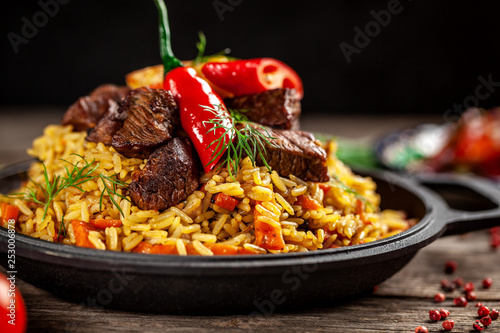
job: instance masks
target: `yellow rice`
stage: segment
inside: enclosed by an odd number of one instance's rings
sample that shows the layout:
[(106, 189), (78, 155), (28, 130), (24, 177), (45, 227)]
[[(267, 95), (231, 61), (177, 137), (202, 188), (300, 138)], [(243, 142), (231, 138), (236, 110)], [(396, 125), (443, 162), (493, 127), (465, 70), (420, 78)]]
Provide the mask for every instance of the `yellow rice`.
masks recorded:
[[(331, 142), (327, 145), (329, 173), (336, 176), (329, 182), (330, 190), (325, 193), (317, 183), (307, 182), (293, 175), (282, 177), (275, 171), (270, 172), (266, 167), (254, 167), (248, 157), (241, 161), (236, 179), (232, 179), (224, 167), (217, 172), (202, 175), (200, 181), (204, 186), (205, 191), (194, 191), (185, 201), (164, 211), (143, 210), (117, 195), (113, 197), (123, 213), (115, 206), (105, 191), (100, 201), (104, 186), (100, 178), (95, 178), (81, 185), (82, 192), (74, 188), (63, 189), (50, 204), (47, 216), (43, 219), (43, 207), (28, 202), (6, 197), (0, 199), (20, 208), (19, 231), (27, 235), (49, 241), (56, 241), (62, 221), (66, 231), (58, 242), (75, 245), (76, 241), (71, 221), (75, 219), (87, 222), (91, 219), (121, 219), (122, 227), (110, 227), (89, 233), (88, 239), (97, 249), (130, 252), (143, 241), (152, 244), (173, 244), (181, 255), (186, 255), (186, 244), (191, 244), (199, 254), (209, 256), (214, 253), (203, 244), (216, 243), (239, 246), (260, 253), (300, 252), (352, 245), (373, 241), (396, 234), (408, 229), (412, 222), (406, 219), (405, 213), (387, 210), (381, 212), (375, 184), (371, 179), (356, 175), (335, 156), (335, 144)], [(147, 160), (125, 157), (116, 152), (112, 147), (85, 141), (86, 132), (73, 132), (71, 126), (49, 125), (42, 136), (34, 140), (33, 147), (27, 152), (45, 164), (51, 182), (56, 175), (65, 176), (64, 166), (69, 166), (63, 160), (81, 165), (82, 157), (88, 162), (98, 166), (93, 175), (116, 176), (121, 182), (132, 183), (132, 175), (145, 167)], [(255, 209), (259, 212), (258, 221), (281, 227), (285, 245), (284, 249), (268, 251), (256, 245), (253, 225)], [(35, 162), (27, 172), (31, 180), (18, 191), (25, 192), (27, 187), (33, 187), (32, 181), (43, 185), (44, 180), (42, 163)], [(233, 212), (213, 204), (212, 197), (218, 193), (223, 193), (237, 199), (239, 203)], [(322, 205), (321, 209), (315, 210), (307, 209), (297, 204), (296, 197), (306, 194)], [(356, 208), (360, 197), (364, 198), (362, 216)], [(126, 190), (118, 189), (118, 194), (128, 196)], [(345, 186), (357, 192), (358, 196), (351, 191), (346, 191)], [(263, 202), (256, 206), (255, 201)]]

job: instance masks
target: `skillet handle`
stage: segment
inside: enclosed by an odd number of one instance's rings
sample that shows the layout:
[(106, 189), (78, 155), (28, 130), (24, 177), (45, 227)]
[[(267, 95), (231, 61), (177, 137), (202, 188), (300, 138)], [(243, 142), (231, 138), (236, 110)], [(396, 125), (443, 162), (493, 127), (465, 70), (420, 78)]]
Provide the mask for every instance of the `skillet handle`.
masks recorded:
[(477, 194), (468, 194), (464, 199), (470, 199), (471, 195), (476, 195), (476, 201), (479, 194), (479, 199), (485, 199), (489, 202), (483, 202), (485, 209), (470, 211), (453, 208), (448, 206), (444, 213), (443, 218), (446, 225), (446, 230), (442, 236), (458, 234), (489, 228), (500, 225), (500, 185), (476, 176), (454, 175), (451, 174), (447, 175), (433, 176), (419, 175), (416, 180), (422, 185), (434, 190), (437, 188), (449, 187), (452, 191), (461, 187), (476, 193)]

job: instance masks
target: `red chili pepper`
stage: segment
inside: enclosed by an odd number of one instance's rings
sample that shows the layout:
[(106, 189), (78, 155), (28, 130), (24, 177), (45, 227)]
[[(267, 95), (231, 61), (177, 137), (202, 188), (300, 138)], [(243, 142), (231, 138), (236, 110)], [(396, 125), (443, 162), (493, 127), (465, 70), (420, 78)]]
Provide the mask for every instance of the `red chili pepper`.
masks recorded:
[(254, 94), (273, 89), (280, 88), (294, 88), (297, 92), (300, 100), (303, 96), (303, 87), (302, 82), (299, 76), (292, 68), (280, 61), (272, 58), (258, 58), (254, 59), (230, 61), (231, 62), (210, 62), (205, 64), (202, 68), (202, 73), (209, 82), (217, 87), (226, 91), (234, 96)]
[(232, 211), (234, 210), (236, 206), (239, 202), (238, 200), (230, 196), (223, 193), (220, 193), (216, 195), (215, 202), (216, 205), (227, 210)]
[[(204, 107), (216, 108), (220, 106), (222, 112), (226, 112), (224, 104), (221, 98), (215, 93), (207, 82), (201, 78), (197, 76), (195, 69), (188, 67), (178, 67), (169, 71), (165, 77), (163, 88), (171, 91), (178, 106), (180, 111), (181, 125), (186, 132), (193, 143), (204, 167), (205, 173), (207, 173), (215, 166), (222, 155), (221, 151), (223, 148), (212, 143), (224, 135), (226, 129), (220, 128), (214, 128), (215, 124), (208, 124), (207, 122), (215, 117), (214, 113)], [(227, 131), (225, 141), (227, 143), (233, 139)], [(228, 125), (230, 125), (229, 118), (228, 119)], [(219, 156), (214, 159), (217, 154)]]
[[(188, 67), (184, 67), (181, 61), (174, 56), (171, 49), (169, 24), (166, 5), (163, 0), (154, 0), (159, 14), (160, 51), (164, 66), (165, 79), (163, 85), (163, 89), (171, 91), (180, 110), (181, 124), (184, 129), (193, 143), (204, 167), (205, 173), (209, 172), (216, 164), (227, 148), (224, 144), (218, 146), (213, 142), (223, 136), (226, 130), (222, 128), (217, 128), (214, 124), (206, 122), (215, 118), (214, 113), (206, 108), (218, 110), (226, 113), (224, 104), (221, 98), (216, 94), (208, 83), (197, 75), (195, 69)], [(228, 132), (224, 140), (232, 140), (232, 133)], [(228, 115), (228, 125), (230, 124), (229, 113)], [(231, 141), (225, 141), (222, 143), (227, 143)]]

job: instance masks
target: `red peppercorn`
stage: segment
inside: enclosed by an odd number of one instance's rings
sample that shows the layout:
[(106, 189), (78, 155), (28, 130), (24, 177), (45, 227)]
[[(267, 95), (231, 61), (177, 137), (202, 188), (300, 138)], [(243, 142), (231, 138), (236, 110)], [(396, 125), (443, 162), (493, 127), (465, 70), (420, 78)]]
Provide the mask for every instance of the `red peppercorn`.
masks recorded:
[(479, 321), (481, 320), (476, 320), (473, 325), (474, 330), (479, 331), (480, 331), (484, 330), (485, 326)]
[(492, 309), (490, 313), (490, 316), (492, 320), (494, 320), (498, 319), (500, 314), (499, 310), (495, 309)]
[(454, 321), (452, 320), (447, 320), (443, 322), (442, 326), (445, 330), (450, 331), (454, 328)]
[(450, 260), (445, 263), (445, 269), (444, 267), (445, 273), (449, 274), (453, 274), (457, 268), (458, 265), (456, 261), (454, 261)]
[(487, 327), (491, 324), (492, 320), (490, 317), (486, 316), (480, 319), (480, 320), (482, 324), (486, 327)]
[(459, 297), (455, 298), (453, 302), (454, 302), (455, 306), (462, 307), (466, 307), (467, 305), (467, 299), (464, 297)]
[(486, 278), (482, 281), (482, 285), (484, 289), (487, 289), (491, 287), (492, 283), (493, 282), (491, 278)]
[(468, 301), (475, 301), (477, 298), (477, 296), (475, 292), (473, 291), (468, 291), (467, 293), (466, 291), (466, 296), (465, 296)]
[(478, 316), (481, 318), (489, 315), (490, 313), (490, 311), (488, 307), (484, 306), (478, 309)]
[(437, 293), (434, 297), (434, 302), (439, 303), (443, 302), (446, 298), (444, 294), (442, 293)]
[(455, 285), (446, 279), (442, 279), (444, 280), (441, 280), (441, 287), (444, 291), (449, 292), (451, 292), (455, 290)]
[(429, 316), (430, 320), (436, 322), (434, 321), (439, 321), (441, 318), (440, 312), (437, 310), (433, 310), (429, 311)]
[(440, 309), (439, 311), (441, 316), (441, 319), (445, 319), (449, 316), (450, 312), (448, 310), (444, 309)]
[(483, 303), (479, 302), (477, 303), (476, 303), (475, 307), (482, 307), (483, 305)]
[(415, 333), (428, 333), (428, 328), (425, 326), (419, 326), (415, 329)]
[(473, 291), (474, 289), (474, 284), (471, 282), (467, 282), (466, 284), (465, 282), (464, 289), (466, 292), (469, 291)]
[(462, 278), (458, 277), (453, 280), (453, 284), (458, 288), (462, 287), (464, 283), (464, 280)]

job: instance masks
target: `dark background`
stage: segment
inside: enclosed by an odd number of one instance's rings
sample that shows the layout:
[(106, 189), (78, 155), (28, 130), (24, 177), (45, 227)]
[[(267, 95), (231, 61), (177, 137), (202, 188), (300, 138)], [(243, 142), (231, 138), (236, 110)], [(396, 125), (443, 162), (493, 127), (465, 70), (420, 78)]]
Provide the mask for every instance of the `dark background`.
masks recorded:
[[(167, 0), (173, 37), (173, 51), (180, 59), (192, 59), (196, 54), (197, 31), (203, 29), (208, 41), (208, 53), (215, 53), (227, 47), (231, 48), (233, 56), (244, 58), (261, 57), (274, 57), (286, 62), (300, 74), (305, 85), (304, 111), (340, 114), (405, 114), (426, 113), (443, 114), (455, 104), (462, 104), (467, 97), (475, 94), (479, 76), (486, 78), (491, 74), (493, 81), (500, 82), (499, 62), (500, 58), (500, 4), (496, 1), (447, 1), (401, 0), (402, 12), (391, 17), (391, 22), (363, 48), (347, 62), (339, 46), (342, 41), (354, 45), (355, 27), (364, 30), (366, 24), (374, 20), (370, 12), (386, 9), (390, 1), (279, 1), (233, 0), (179, 1)], [(38, 1), (22, 1), (6, 0), (2, 12), (3, 39), (1, 45), (2, 62), (1, 105), (68, 105), (100, 84), (107, 82), (124, 84), (124, 74), (139, 68), (160, 63), (158, 47), (157, 14), (153, 1), (73, 0), (59, 6), (58, 13), (49, 19), (27, 43), (19, 45), (19, 53), (15, 53), (7, 37), (9, 31), (22, 36), (23, 16), (33, 23), (33, 15), (42, 10)], [(490, 96), (480, 101), (480, 107), (500, 106), (500, 86)], [(220, 16), (215, 8), (218, 3), (231, 7)], [(48, 4), (57, 0), (41, 0)]]

